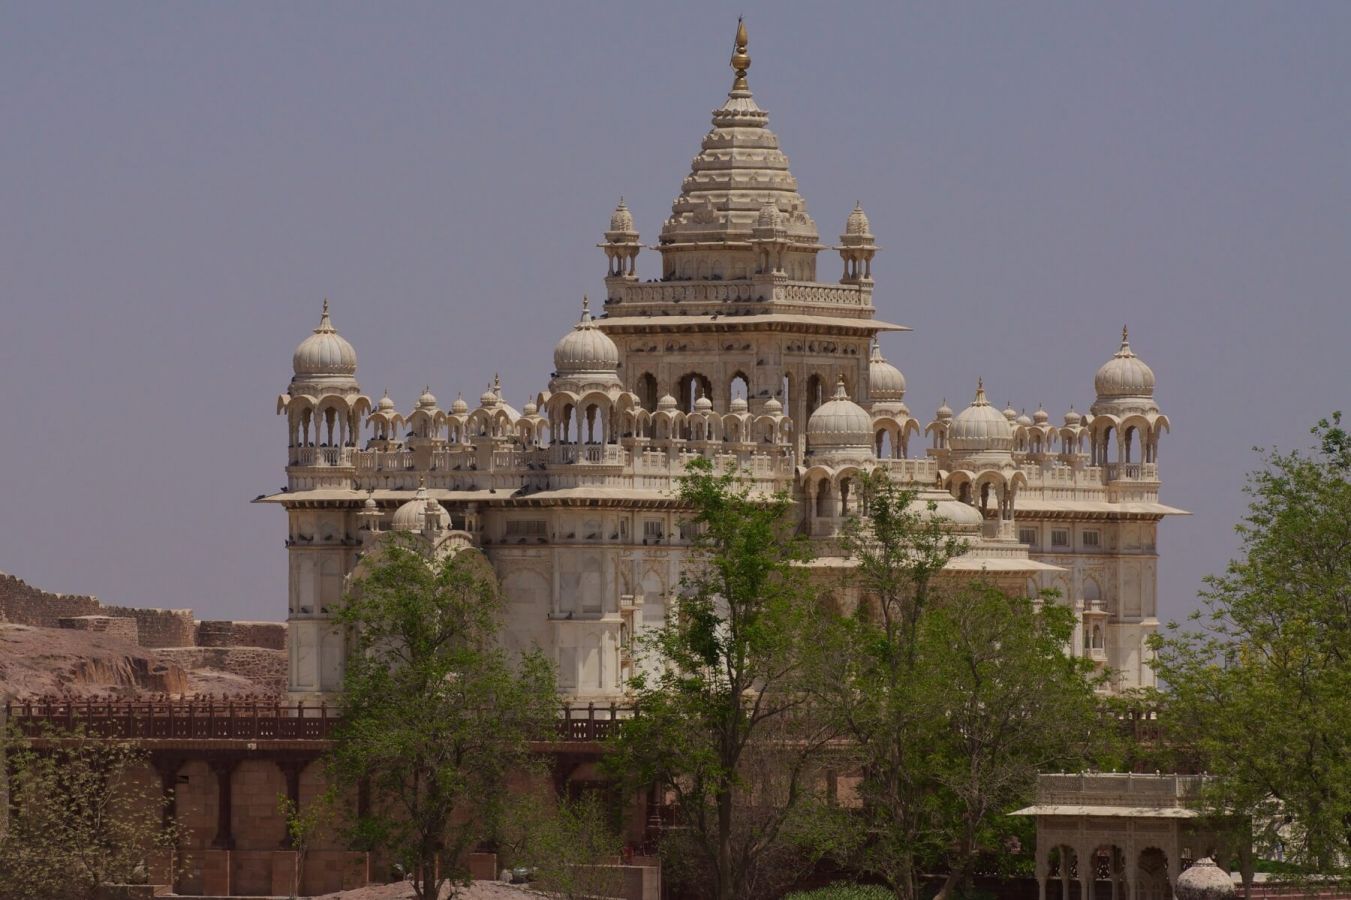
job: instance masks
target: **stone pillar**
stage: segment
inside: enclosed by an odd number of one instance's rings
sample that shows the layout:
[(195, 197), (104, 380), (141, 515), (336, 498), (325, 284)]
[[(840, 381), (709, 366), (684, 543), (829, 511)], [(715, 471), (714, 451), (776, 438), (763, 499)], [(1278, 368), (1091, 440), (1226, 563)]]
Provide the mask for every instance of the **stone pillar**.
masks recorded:
[(232, 831), (232, 773), (238, 761), (234, 759), (218, 759), (210, 762), (210, 767), (216, 776), (218, 789), (217, 806), (217, 831), (211, 845), (212, 849), (233, 850), (234, 842)]

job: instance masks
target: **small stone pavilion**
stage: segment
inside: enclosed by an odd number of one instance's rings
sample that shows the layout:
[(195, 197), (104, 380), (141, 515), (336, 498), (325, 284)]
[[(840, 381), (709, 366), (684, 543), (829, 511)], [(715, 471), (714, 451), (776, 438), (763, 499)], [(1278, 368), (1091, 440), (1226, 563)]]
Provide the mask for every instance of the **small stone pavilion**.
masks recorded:
[(1041, 900), (1165, 900), (1172, 897), (1180, 874), (1196, 860), (1208, 857), (1237, 863), (1246, 887), (1252, 883), (1252, 860), (1244, 822), (1217, 820), (1202, 810), (1199, 796), (1206, 776), (1089, 773), (1043, 775), (1039, 777), (1035, 804), (1013, 813), (1036, 817), (1036, 876)]

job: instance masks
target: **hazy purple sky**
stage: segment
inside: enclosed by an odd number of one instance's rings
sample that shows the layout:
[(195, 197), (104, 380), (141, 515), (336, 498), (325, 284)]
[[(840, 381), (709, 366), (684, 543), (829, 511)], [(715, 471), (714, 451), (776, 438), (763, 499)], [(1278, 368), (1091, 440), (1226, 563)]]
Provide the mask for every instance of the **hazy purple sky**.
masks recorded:
[[(0, 568), (50, 590), (97, 593), (105, 602), (195, 608), (201, 617), (283, 618), (286, 607), (284, 513), (247, 501), (284, 483), (286, 427), (273, 408), (290, 375), (290, 355), (331, 297), (335, 325), (358, 348), (360, 383), (374, 397), (387, 387), (404, 411), (427, 382), (446, 405), (461, 390), (472, 402), (500, 369), (509, 403), (545, 387), (554, 342), (575, 320), (582, 292), (601, 293), (605, 262), (595, 245), (621, 192), (651, 241), (731, 79), (727, 63), (737, 12), (748, 17), (754, 95), (770, 116), (824, 238), (831, 241), (861, 198), (884, 250), (874, 265), (879, 315), (915, 330), (884, 339), (884, 351), (909, 379), (908, 406), (926, 422), (943, 396), (959, 410), (982, 375), (995, 403), (1062, 413), (1092, 403), (1094, 370), (1115, 351), (1122, 322), (1158, 377), (1158, 400), (1175, 427), (1160, 449), (1165, 501), (1195, 513), (1162, 526), (1161, 617), (1175, 617), (1191, 606), (1202, 576), (1229, 558), (1253, 445), (1305, 446), (1313, 421), (1347, 402), (1351, 371), (1351, 3), (1225, 3), (1146, 4), (538, 4), (0, 4), (0, 383), (9, 398), (0, 450)], [(652, 278), (658, 258), (644, 252), (639, 273)]]

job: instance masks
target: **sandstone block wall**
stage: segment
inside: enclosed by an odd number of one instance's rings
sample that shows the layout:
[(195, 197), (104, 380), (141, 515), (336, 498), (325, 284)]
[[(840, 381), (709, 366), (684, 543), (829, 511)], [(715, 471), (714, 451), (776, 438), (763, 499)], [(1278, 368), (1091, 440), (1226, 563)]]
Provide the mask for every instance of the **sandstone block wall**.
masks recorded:
[(80, 630), (104, 634), (134, 643), (138, 642), (138, 627), (134, 618), (99, 615), (87, 615), (83, 616), (61, 617), (56, 621), (61, 629)]
[(160, 658), (190, 670), (214, 669), (247, 678), (257, 684), (262, 690), (279, 695), (285, 694), (288, 674), (288, 657), (286, 651), (252, 647), (178, 647), (161, 649), (157, 654)]
[(195, 642), (199, 647), (252, 647), (276, 650), (286, 650), (287, 627), (285, 623), (276, 622), (205, 620), (197, 623)]
[(194, 646), (196, 637), (196, 623), (191, 609), (160, 609), (104, 606), (104, 614), (134, 618), (137, 623), (139, 644), (145, 648), (188, 647)]
[(59, 618), (100, 614), (102, 610), (99, 602), (94, 596), (56, 594), (40, 590), (13, 576), (0, 573), (0, 616), (7, 622), (38, 627), (57, 628)]

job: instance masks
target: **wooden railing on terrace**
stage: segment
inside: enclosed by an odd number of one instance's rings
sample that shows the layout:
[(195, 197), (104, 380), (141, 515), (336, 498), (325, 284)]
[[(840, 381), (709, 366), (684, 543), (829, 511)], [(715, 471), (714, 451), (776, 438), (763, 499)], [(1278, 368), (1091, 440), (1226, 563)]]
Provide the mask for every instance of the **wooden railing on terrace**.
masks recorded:
[[(5, 719), (27, 738), (41, 738), (55, 732), (79, 730), (93, 737), (116, 740), (185, 740), (320, 741), (329, 739), (340, 718), (336, 710), (324, 705), (289, 704), (265, 699), (227, 699), (208, 697), (181, 699), (73, 698), (45, 697), (39, 699), (5, 703)], [(603, 741), (613, 736), (622, 721), (635, 715), (636, 708), (617, 704), (577, 706), (564, 704), (552, 734), (541, 735), (540, 741), (585, 742)]]
[[(187, 740), (328, 741), (340, 717), (337, 710), (324, 705), (290, 704), (268, 699), (244, 698), (227, 699), (208, 696), (177, 699), (77, 698), (51, 697), (4, 703), (5, 719), (26, 737), (41, 738), (50, 732), (78, 730), (95, 737), (118, 740)], [(636, 705), (562, 705), (552, 733), (539, 736), (541, 742), (603, 742), (615, 736), (624, 721), (639, 714)], [(1123, 734), (1141, 743), (1155, 743), (1161, 739), (1157, 710), (1143, 706), (1120, 711), (1105, 706), (1102, 715), (1115, 719)]]

